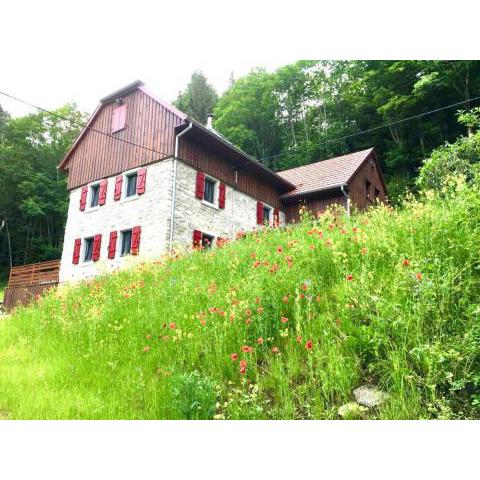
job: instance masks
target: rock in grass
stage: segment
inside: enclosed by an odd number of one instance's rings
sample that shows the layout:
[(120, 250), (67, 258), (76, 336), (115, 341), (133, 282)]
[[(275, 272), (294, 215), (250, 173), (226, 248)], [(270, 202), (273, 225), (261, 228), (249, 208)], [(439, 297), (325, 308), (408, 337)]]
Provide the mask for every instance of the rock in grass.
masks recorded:
[(363, 386), (354, 390), (354, 395), (356, 400), (359, 404), (370, 408), (379, 406), (381, 404), (388, 398), (388, 394), (385, 393), (374, 387)]
[(350, 402), (339, 407), (338, 411), (338, 415), (344, 418), (350, 419), (357, 418), (361, 417), (368, 409), (366, 407), (362, 406), (355, 402)]

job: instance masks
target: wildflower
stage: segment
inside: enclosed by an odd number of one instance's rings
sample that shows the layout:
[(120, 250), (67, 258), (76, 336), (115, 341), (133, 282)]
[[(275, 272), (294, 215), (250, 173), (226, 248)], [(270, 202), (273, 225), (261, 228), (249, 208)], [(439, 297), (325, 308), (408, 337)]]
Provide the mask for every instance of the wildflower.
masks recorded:
[(257, 254), (254, 252), (251, 253), (251, 258), (254, 259), (255, 259)]
[(242, 375), (246, 373), (247, 363), (245, 360), (241, 360), (240, 363), (240, 367), (239, 371)]
[(249, 346), (245, 345), (241, 347), (242, 352), (249, 353), (251, 353), (253, 350), (253, 348)]
[(259, 307), (258, 306), (257, 311), (260, 315), (263, 311), (264, 310), (263, 307)]
[(272, 347), (271, 351), (275, 354), (280, 353), (280, 351), (278, 347)]
[(348, 232), (344, 229), (342, 229), (341, 228), (340, 233), (344, 235), (345, 234)]
[(259, 304), (261, 300), (260, 297), (256, 297), (255, 301), (258, 305)]
[(302, 342), (302, 338), (301, 336), (297, 336), (296, 339), (297, 343), (301, 344), (300, 343)]
[(352, 233), (357, 233), (358, 231), (358, 227), (353, 227), (352, 231), (354, 232)]
[(418, 272), (417, 274), (416, 272), (416, 276), (415, 274), (417, 280), (419, 281), (422, 280), (423, 276), (422, 273)]
[(321, 301), (321, 297), (320, 296), (316, 296), (315, 300), (317, 303)]
[(282, 322), (280, 323), (284, 323), (284, 324), (288, 322), (288, 318), (286, 317), (281, 317), (280, 321)]
[(283, 303), (288, 303), (289, 299), (289, 298), (288, 296), (284, 296), (282, 300), (283, 300)]
[(229, 317), (231, 322), (233, 322), (235, 319), (235, 313), (232, 312), (230, 315), (230, 317)]
[(246, 325), (250, 325), (252, 322), (251, 318), (247, 318), (245, 322)]
[(306, 345), (305, 343), (305, 348), (308, 350), (312, 350), (313, 348), (313, 341), (311, 340), (307, 340)]
[(312, 244), (308, 246), (310, 247), (309, 248), (312, 250), (314, 250), (315, 246)]
[(283, 248), (280, 246), (277, 247), (277, 252), (280, 253), (284, 252), (283, 251)]
[(404, 259), (402, 263), (403, 266), (406, 267), (410, 265), (410, 261), (408, 259)]
[(257, 340), (257, 342), (260, 346), (261, 345), (264, 343), (264, 339), (261, 337), (260, 336)]
[(260, 266), (261, 262), (257, 260), (256, 260), (253, 265), (254, 268), (258, 268), (256, 267)]
[(334, 229), (335, 225), (333, 224), (329, 224), (329, 230), (332, 231)]
[(150, 347), (148, 346), (144, 346), (143, 351), (145, 353), (147, 353), (150, 349)]
[(301, 287), (302, 290), (305, 291), (308, 289), (308, 285), (307, 283), (303, 283)]
[(172, 322), (169, 324), (169, 328), (173, 330), (176, 329), (176, 323), (174, 322)]
[(352, 281), (353, 280), (353, 276), (352, 274), (348, 274), (346, 277), (347, 282), (348, 281)]
[(202, 326), (206, 326), (206, 322), (205, 319), (201, 318), (203, 319), (200, 319), (200, 323)]
[(238, 354), (236, 353), (232, 353), (230, 356), (230, 357), (233, 362), (237, 361), (238, 357)]
[(252, 313), (250, 309), (248, 309), (245, 311), (245, 315), (247, 316), (251, 316)]
[(339, 326), (340, 326), (341, 322), (341, 320), (337, 318), (335, 321), (336, 325)]
[(270, 269), (271, 274), (272, 273), (275, 273), (278, 269), (279, 267), (277, 263), (274, 263)]
[(226, 312), (224, 311), (218, 311), (218, 313), (219, 315), (224, 317), (226, 316)]
[(361, 252), (362, 255), (365, 255), (367, 253), (367, 249), (366, 247), (362, 247)]
[(302, 293), (299, 294), (299, 299), (304, 299), (305, 297), (306, 296)]
[(152, 335), (148, 334), (147, 336), (146, 334), (146, 339), (148, 340), (152, 339)]

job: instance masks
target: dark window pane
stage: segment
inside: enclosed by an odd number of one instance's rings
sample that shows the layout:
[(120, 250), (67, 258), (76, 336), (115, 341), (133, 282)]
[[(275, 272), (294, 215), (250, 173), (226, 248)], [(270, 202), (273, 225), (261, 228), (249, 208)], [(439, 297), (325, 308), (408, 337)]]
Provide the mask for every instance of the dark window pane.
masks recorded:
[(121, 255), (121, 256), (125, 256), (130, 254), (131, 246), (131, 241), (132, 231), (128, 230), (123, 232), (122, 233)]
[(207, 178), (206, 177), (205, 181), (204, 200), (208, 202), (213, 204), (214, 202), (214, 194), (215, 182)]
[(263, 222), (264, 224), (267, 223), (267, 225), (270, 221), (270, 211), (271, 209), (267, 207), (264, 207), (263, 212)]
[(205, 248), (211, 248), (211, 247), (213, 243), (214, 237), (206, 234), (202, 234), (202, 246)]
[(138, 173), (133, 173), (135, 174), (128, 175), (127, 178), (127, 182), (126, 197), (128, 197), (132, 196), (136, 194), (137, 174)]
[(93, 243), (94, 239), (92, 238), (86, 238), (85, 241), (84, 260), (85, 262), (90, 261), (92, 260), (93, 248)]
[(99, 205), (99, 185), (95, 185), (91, 187), (91, 200), (90, 207), (95, 207)]

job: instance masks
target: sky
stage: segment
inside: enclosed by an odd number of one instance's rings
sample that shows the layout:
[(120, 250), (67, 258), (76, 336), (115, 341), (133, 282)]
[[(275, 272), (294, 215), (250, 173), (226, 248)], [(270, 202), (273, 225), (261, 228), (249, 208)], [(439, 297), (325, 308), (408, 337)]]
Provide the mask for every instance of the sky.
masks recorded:
[[(185, 88), (193, 71), (200, 68), (220, 94), (226, 88), (232, 71), (235, 78), (247, 74), (254, 66), (262, 66), (270, 71), (299, 59), (406, 58), (475, 58), (477, 41), (473, 38), (476, 32), (475, 15), (462, 18), (462, 37), (456, 44), (454, 32), (432, 42), (425, 41), (428, 26), (422, 15), (424, 9), (434, 29), (452, 28), (448, 16), (435, 18), (445, 9), (432, 10), (415, 0), (403, 0), (402, 7), (391, 14), (388, 2), (371, 0), (326, 2), (307, 0), (284, 1), (252, 0), (156, 0), (83, 0), (43, 1), (5, 0), (0, 3), (0, 90), (48, 109), (53, 109), (74, 100), (82, 111), (92, 112), (101, 98), (137, 79), (141, 79), (151, 91), (164, 100), (171, 101)], [(0, 96), (0, 105), (16, 117), (34, 110)], [(440, 54), (431, 51), (433, 47), (440, 48)]]

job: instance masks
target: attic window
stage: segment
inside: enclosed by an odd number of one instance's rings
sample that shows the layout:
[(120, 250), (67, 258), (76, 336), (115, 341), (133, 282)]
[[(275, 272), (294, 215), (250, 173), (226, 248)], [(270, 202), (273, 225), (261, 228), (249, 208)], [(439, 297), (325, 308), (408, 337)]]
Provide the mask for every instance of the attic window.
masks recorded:
[(126, 118), (126, 108), (127, 108), (126, 104), (118, 104), (116, 103), (113, 109), (112, 114), (111, 132), (112, 134), (121, 130), (125, 128)]

